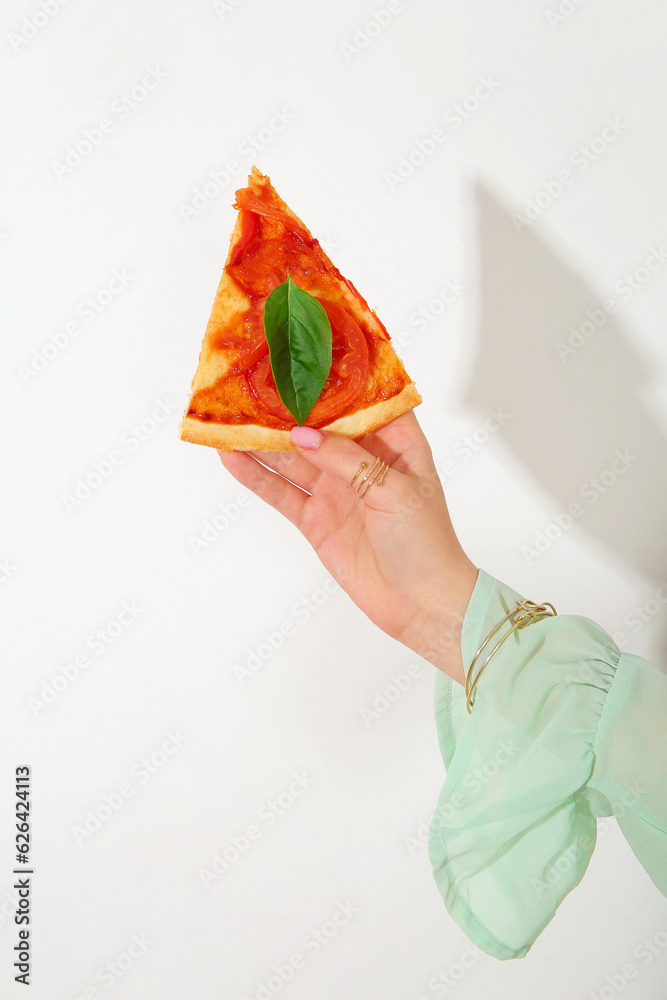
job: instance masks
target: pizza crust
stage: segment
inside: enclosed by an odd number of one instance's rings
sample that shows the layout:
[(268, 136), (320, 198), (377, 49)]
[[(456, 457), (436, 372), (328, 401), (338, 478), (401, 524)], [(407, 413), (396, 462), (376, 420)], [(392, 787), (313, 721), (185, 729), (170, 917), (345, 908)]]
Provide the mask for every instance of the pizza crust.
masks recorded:
[[(224, 451), (243, 450), (295, 451), (296, 447), (292, 441), (289, 431), (270, 428), (255, 424), (223, 424), (198, 420), (185, 415), (180, 427), (180, 436), (185, 441), (205, 445)], [(341, 417), (320, 429), (340, 434), (350, 438), (357, 438), (376, 430), (420, 403), (422, 399), (412, 381), (396, 395), (349, 415)]]

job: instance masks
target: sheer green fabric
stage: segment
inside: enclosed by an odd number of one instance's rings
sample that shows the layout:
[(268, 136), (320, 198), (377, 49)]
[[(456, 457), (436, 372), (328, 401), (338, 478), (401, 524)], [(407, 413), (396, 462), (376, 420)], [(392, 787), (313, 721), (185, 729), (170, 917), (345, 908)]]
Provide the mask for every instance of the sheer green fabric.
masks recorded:
[[(667, 677), (644, 659), (621, 651), (604, 629), (585, 617), (558, 614), (514, 631), (491, 658), (477, 685), (472, 713), (468, 715), (464, 688), (436, 670), (434, 717), (447, 776), (430, 826), (429, 853), (436, 883), (450, 914), (479, 948), (499, 959), (522, 958), (551, 919), (565, 896), (580, 882), (589, 863), (596, 841), (596, 817), (614, 815), (633, 851), (660, 891), (667, 896)], [(463, 622), (461, 642), (464, 664), (469, 665), (479, 645), (509, 611), (528, 595), (522, 595), (481, 570)], [(512, 626), (508, 620), (496, 634), (486, 651)]]

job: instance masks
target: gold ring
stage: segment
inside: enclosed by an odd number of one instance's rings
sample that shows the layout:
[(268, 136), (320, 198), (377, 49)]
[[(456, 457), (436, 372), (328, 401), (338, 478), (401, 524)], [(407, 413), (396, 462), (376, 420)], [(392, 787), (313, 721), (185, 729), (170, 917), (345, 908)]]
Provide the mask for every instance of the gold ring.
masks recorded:
[[(362, 498), (371, 486), (375, 484), (379, 486), (383, 485), (385, 475), (389, 468), (388, 464), (376, 457), (375, 461), (368, 472), (359, 482), (354, 491), (355, 495), (366, 481), (368, 483), (360, 494)], [(347, 488), (351, 488), (357, 478), (367, 466), (367, 462), (363, 461), (355, 474), (347, 485)]]

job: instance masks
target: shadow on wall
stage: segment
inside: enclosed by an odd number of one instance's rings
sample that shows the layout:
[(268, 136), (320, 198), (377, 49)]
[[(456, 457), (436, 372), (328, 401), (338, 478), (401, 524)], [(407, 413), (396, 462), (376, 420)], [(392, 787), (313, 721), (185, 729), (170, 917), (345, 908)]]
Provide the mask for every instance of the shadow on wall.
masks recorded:
[[(571, 503), (579, 503), (583, 512), (574, 522), (656, 585), (667, 579), (667, 440), (641, 397), (651, 382), (650, 370), (633, 349), (631, 333), (623, 320), (623, 304), (642, 289), (612, 287), (597, 293), (553, 253), (531, 225), (519, 227), (485, 185), (475, 185), (478, 210), (481, 263), (480, 284), (479, 347), (463, 402), (484, 409), (492, 402), (504, 405), (511, 418), (501, 430), (504, 441), (553, 497), (554, 514), (566, 511)], [(637, 276), (648, 283), (663, 278), (646, 269)], [(651, 251), (648, 245), (638, 256), (638, 262)], [(656, 257), (652, 262), (657, 271), (663, 266)], [(618, 308), (612, 312), (611, 299)]]

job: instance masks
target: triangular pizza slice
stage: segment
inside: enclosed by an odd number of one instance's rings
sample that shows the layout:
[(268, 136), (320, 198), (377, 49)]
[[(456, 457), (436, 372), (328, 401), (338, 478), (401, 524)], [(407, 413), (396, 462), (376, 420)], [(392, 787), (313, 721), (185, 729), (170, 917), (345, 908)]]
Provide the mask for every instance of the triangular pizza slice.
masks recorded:
[(289, 432), (296, 422), (279, 397), (272, 372), (263, 322), (264, 305), (269, 294), (290, 276), (297, 285), (319, 300), (324, 307), (332, 327), (332, 362), (329, 376), (304, 424), (356, 438), (379, 428), (421, 402), (421, 397), (394, 351), (387, 330), (349, 280), (343, 277), (304, 224), (277, 194), (268, 177), (253, 167), (246, 187), (236, 192), (238, 214), (227, 259), (205, 333), (189, 404), (180, 427), (181, 439), (225, 450), (295, 450)]

